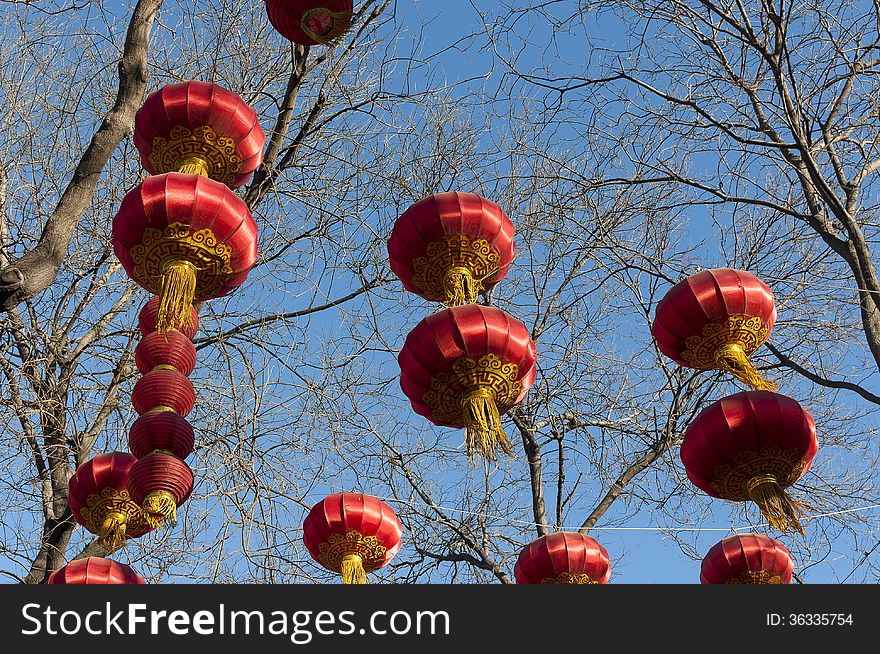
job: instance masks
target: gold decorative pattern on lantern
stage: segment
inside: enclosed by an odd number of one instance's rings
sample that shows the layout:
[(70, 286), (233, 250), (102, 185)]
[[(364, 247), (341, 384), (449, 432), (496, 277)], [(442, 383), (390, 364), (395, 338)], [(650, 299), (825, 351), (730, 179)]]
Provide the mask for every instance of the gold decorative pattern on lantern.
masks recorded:
[(114, 541), (112, 535), (106, 533), (108, 520), (118, 525), (124, 525), (125, 538), (136, 538), (148, 532), (154, 527), (139, 505), (133, 500), (127, 490), (119, 490), (112, 488), (103, 488), (101, 492), (89, 495), (85, 505), (80, 510), (80, 516), (87, 530), (101, 537), (112, 550), (123, 543)]
[(755, 352), (768, 338), (769, 330), (760, 317), (735, 315), (730, 317), (723, 323), (709, 323), (704, 326), (701, 335), (691, 336), (685, 339), (685, 348), (682, 353), (682, 359), (695, 368), (712, 369), (716, 368), (719, 351), (734, 344), (739, 345), (747, 356)]
[(387, 548), (381, 544), (376, 536), (365, 536), (353, 529), (343, 534), (334, 533), (330, 535), (326, 542), (320, 543), (318, 561), (327, 568), (336, 572), (341, 572), (343, 560), (348, 556), (356, 555), (361, 558), (364, 571), (369, 571), (381, 567), (384, 563)]
[(424, 393), (423, 402), (431, 409), (433, 418), (442, 423), (457, 426), (464, 426), (464, 413), (460, 401), (477, 389), (491, 392), (495, 403), (502, 412), (514, 404), (522, 388), (522, 384), (518, 379), (518, 366), (513, 363), (505, 363), (494, 354), (486, 354), (478, 358), (462, 357), (453, 361), (451, 374), (437, 373), (431, 377), (431, 389)]
[(192, 129), (182, 126), (176, 126), (172, 128), (167, 139), (160, 136), (154, 138), (149, 159), (158, 173), (179, 172), (200, 173), (216, 181), (229, 185), (233, 183), (236, 175), (241, 167), (241, 160), (236, 151), (236, 144), (232, 138), (218, 137), (212, 128), (206, 125)]
[[(301, 20), (301, 27), (307, 36), (319, 44), (325, 44), (330, 42), (341, 36), (349, 27), (353, 13), (349, 11), (337, 12), (333, 12), (326, 8), (322, 7), (315, 7), (305, 12)], [(311, 29), (310, 24), (313, 21), (329, 25), (328, 29), (322, 33), (317, 33)]]
[(767, 571), (763, 569), (756, 571), (746, 570), (737, 577), (733, 577), (724, 582), (727, 584), (782, 584), (782, 579), (780, 575), (772, 575)]
[(598, 584), (598, 581), (594, 580), (587, 574), (575, 574), (568, 572), (561, 572), (556, 578), (548, 577), (541, 580), (540, 584), (576, 584), (580, 585), (587, 584)]
[(479, 292), (485, 290), (484, 283), (498, 272), (500, 256), (488, 241), (481, 239), (471, 240), (466, 234), (453, 234), (444, 241), (434, 241), (427, 244), (424, 256), (412, 259), (413, 276), (412, 281), (427, 299), (455, 306), (474, 302)]
[(772, 476), (781, 487), (788, 487), (800, 478), (806, 463), (801, 457), (797, 449), (764, 448), (758, 451), (752, 450), (741, 451), (736, 457), (733, 465), (727, 464), (717, 466), (714, 471), (715, 479), (711, 484), (712, 489), (720, 496), (731, 501), (746, 501), (750, 499), (754, 479), (763, 480)]
[(230, 262), (232, 251), (230, 246), (217, 240), (213, 232), (206, 228), (191, 233), (188, 225), (176, 222), (161, 229), (147, 228), (138, 244), (131, 249), (131, 254), (134, 264), (133, 275), (158, 293), (162, 286), (162, 278), (167, 264), (177, 261), (187, 261), (194, 265), (197, 270), (196, 295), (206, 297), (218, 292), (224, 283), (232, 273)]

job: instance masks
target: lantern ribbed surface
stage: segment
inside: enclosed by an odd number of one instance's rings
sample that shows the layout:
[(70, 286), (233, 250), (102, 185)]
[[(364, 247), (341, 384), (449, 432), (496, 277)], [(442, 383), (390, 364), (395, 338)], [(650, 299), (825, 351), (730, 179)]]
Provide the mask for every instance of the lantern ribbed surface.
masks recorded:
[(106, 585), (127, 584), (145, 584), (145, 580), (128, 565), (109, 559), (98, 557), (90, 557), (74, 560), (51, 574), (46, 583), (51, 584), (102, 584)]
[[(158, 330), (158, 320), (159, 298), (154, 295), (141, 309), (138, 316), (138, 327), (142, 337), (146, 337), (150, 334)], [(198, 314), (195, 308), (190, 308), (190, 317), (189, 322), (185, 325), (181, 324), (177, 324), (169, 331), (179, 331), (192, 341), (197, 333), (199, 323)]]
[(174, 370), (156, 369), (144, 375), (136, 382), (131, 395), (132, 405), (139, 416), (162, 407), (172, 410), (182, 416), (188, 415), (193, 409), (195, 402), (195, 392), (192, 384), (188, 377)]
[(700, 580), (701, 584), (790, 584), (793, 576), (793, 560), (788, 550), (781, 542), (763, 534), (742, 534), (726, 538), (716, 544), (708, 551), (701, 564)]
[(201, 170), (207, 177), (233, 188), (245, 185), (262, 162), (265, 136), (255, 111), (236, 94), (216, 84), (194, 80), (167, 85), (149, 95), (135, 117), (134, 143), (140, 154), (143, 168), (152, 175), (173, 172)]
[(162, 411), (143, 414), (135, 420), (129, 431), (128, 438), (128, 443), (131, 453), (139, 459), (158, 450), (169, 452), (178, 458), (185, 459), (192, 453), (194, 445), (194, 429), (185, 418), (172, 411)]
[(132, 499), (142, 506), (144, 510), (156, 519), (166, 518), (176, 522), (176, 511), (189, 497), (193, 489), (194, 481), (192, 470), (184, 461), (174, 456), (162, 453), (154, 453), (138, 459), (129, 472), (129, 487)]
[(340, 37), (350, 26), (353, 13), (353, 0), (265, 0), (267, 15), (274, 29), (287, 39), (299, 44), (309, 46), (326, 44)]
[(196, 364), (196, 350), (191, 340), (184, 334), (176, 330), (172, 330), (164, 333), (154, 332), (144, 337), (135, 348), (135, 360), (138, 371), (144, 375), (160, 366), (171, 367), (181, 374), (188, 376), (193, 372)]
[(594, 538), (575, 532), (554, 532), (531, 542), (521, 550), (514, 568), (514, 575), (517, 584), (607, 584), (611, 574), (610, 559), (607, 551)]

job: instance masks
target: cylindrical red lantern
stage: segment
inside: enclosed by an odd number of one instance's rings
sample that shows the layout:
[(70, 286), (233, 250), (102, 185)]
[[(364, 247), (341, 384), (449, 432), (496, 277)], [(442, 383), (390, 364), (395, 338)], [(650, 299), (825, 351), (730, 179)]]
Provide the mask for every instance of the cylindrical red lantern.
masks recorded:
[(144, 169), (152, 175), (173, 172), (200, 174), (233, 188), (245, 185), (262, 161), (265, 136), (255, 112), (236, 94), (215, 84), (198, 81), (187, 81), (167, 85), (149, 95), (135, 117), (134, 142), (141, 156)]
[(153, 453), (137, 460), (131, 468), (128, 481), (132, 499), (140, 505), (157, 525), (163, 517), (175, 524), (177, 519), (177, 510), (189, 497), (193, 489), (194, 479), (192, 471), (186, 463), (177, 457), (162, 453)]
[(340, 37), (350, 26), (353, 14), (353, 0), (265, 0), (267, 14), (271, 24), (280, 34), (289, 40), (302, 45), (320, 45), (329, 43)]
[(777, 315), (772, 291), (766, 284), (750, 273), (729, 268), (717, 268), (699, 272), (674, 285), (657, 305), (655, 318), (651, 330), (661, 352), (680, 365), (701, 370), (718, 369), (727, 371), (746, 384), (760, 390), (776, 390), (776, 384), (762, 378), (748, 357), (769, 339)]
[(129, 431), (128, 438), (129, 449), (133, 455), (139, 459), (156, 452), (170, 454), (181, 459), (185, 459), (192, 453), (194, 445), (194, 430), (190, 424), (185, 418), (173, 411), (146, 412), (135, 420)]
[(132, 404), (139, 417), (151, 411), (173, 411), (182, 416), (188, 415), (194, 407), (195, 401), (195, 391), (189, 378), (173, 369), (156, 369), (143, 376), (136, 382), (131, 395)]
[(716, 544), (708, 551), (701, 564), (700, 580), (702, 584), (790, 584), (793, 574), (793, 561), (789, 552), (781, 542), (765, 535), (757, 534), (743, 534), (726, 538)]
[(506, 275), (516, 253), (513, 224), (498, 205), (474, 193), (446, 192), (428, 196), (411, 205), (396, 221), (388, 242), (389, 265), (407, 290), (428, 300), (442, 302), (450, 306), (457, 306), (475, 301), (479, 293), (491, 288)]
[[(159, 297), (154, 295), (141, 309), (138, 316), (138, 326), (142, 337), (145, 338), (150, 334), (158, 330)], [(179, 331), (192, 341), (197, 332), (199, 323), (197, 310), (191, 307), (189, 320), (181, 321), (179, 324), (175, 322), (168, 326), (167, 334), (171, 331)]]
[(143, 338), (135, 348), (135, 360), (137, 368), (141, 374), (145, 375), (156, 369), (172, 369), (188, 377), (194, 369), (196, 362), (196, 350), (191, 340), (184, 334), (176, 330), (171, 330), (164, 333), (154, 332)]
[(112, 452), (97, 455), (79, 467), (69, 481), (68, 503), (75, 520), (90, 532), (98, 536), (107, 549), (112, 552), (124, 544), (126, 539), (139, 537), (151, 531), (156, 525), (147, 520), (138, 502), (134, 501), (129, 490), (129, 473), (136, 460), (131, 454), (123, 452)]
[(680, 455), (690, 481), (709, 496), (735, 501), (754, 501), (770, 524), (784, 532), (793, 529), (805, 534), (798, 517), (804, 508), (784, 491), (795, 483), (811, 466), (818, 449), (818, 442), (813, 418), (797, 401), (787, 396), (767, 391), (745, 391), (722, 399), (705, 408), (687, 428), (681, 446)]
[(400, 386), (410, 401), (415, 412), (427, 418), (436, 425), (465, 428), (468, 457), (479, 451), (487, 459), (494, 459), (497, 446), (510, 455), (511, 446), (501, 427), (501, 416), (523, 399), (536, 378), (536, 349), (524, 324), (497, 308), (471, 304), (443, 309), (426, 317), (408, 335), (398, 360), (401, 371)]
[(190, 326), (193, 300), (202, 301), (227, 294), (244, 283), (257, 258), (257, 226), (245, 202), (224, 185), (202, 176), (177, 173), (150, 176), (126, 195), (113, 222), (114, 251), (129, 276), (142, 287), (159, 296), (157, 328), (160, 332)]
[(594, 538), (575, 532), (554, 532), (533, 541), (524, 547), (520, 553), (514, 568), (514, 575), (517, 584), (607, 584), (611, 574), (610, 558), (606, 550)]
[(391, 507), (377, 498), (364, 494), (344, 492), (330, 495), (313, 506), (304, 522), (303, 531), (303, 541), (314, 560), (327, 569), (341, 574), (343, 584), (367, 584), (366, 573), (387, 565), (400, 549), (402, 541), (402, 525)]
[(47, 584), (100, 584), (112, 585), (133, 584), (140, 585), (145, 584), (145, 580), (128, 565), (109, 559), (97, 557), (89, 557), (74, 560), (51, 574), (47, 580)]

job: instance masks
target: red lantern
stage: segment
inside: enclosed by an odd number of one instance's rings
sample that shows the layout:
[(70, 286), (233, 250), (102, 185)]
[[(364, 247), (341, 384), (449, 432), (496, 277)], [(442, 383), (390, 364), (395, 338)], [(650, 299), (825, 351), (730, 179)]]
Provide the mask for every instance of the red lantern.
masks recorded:
[(97, 557), (89, 557), (72, 561), (63, 567), (53, 572), (47, 580), (47, 584), (105, 584), (109, 585), (124, 584), (145, 584), (145, 580), (129, 566), (109, 559)]
[(151, 411), (173, 411), (182, 416), (188, 415), (194, 407), (195, 399), (195, 393), (191, 381), (184, 375), (172, 369), (156, 369), (143, 376), (136, 382), (131, 395), (132, 404), (136, 412), (141, 416)]
[(793, 529), (805, 534), (798, 517), (804, 508), (783, 490), (795, 483), (811, 466), (818, 447), (814, 421), (808, 412), (790, 397), (766, 391), (745, 391), (719, 400), (702, 411), (688, 427), (681, 446), (680, 455), (690, 481), (709, 496), (735, 501), (754, 501), (770, 524), (784, 532)]
[(262, 161), (265, 137), (255, 112), (236, 94), (215, 84), (198, 81), (188, 81), (168, 85), (150, 94), (135, 116), (134, 142), (141, 156), (144, 169), (153, 175), (171, 172), (201, 174), (233, 188), (245, 185)]
[(196, 362), (196, 350), (191, 340), (184, 334), (175, 330), (171, 330), (163, 334), (158, 332), (150, 333), (140, 341), (135, 349), (135, 360), (137, 368), (141, 374), (145, 375), (154, 370), (173, 370), (185, 376), (189, 376), (194, 369)]
[(101, 453), (79, 467), (69, 481), (68, 503), (76, 521), (90, 532), (98, 536), (107, 549), (114, 551), (124, 544), (126, 539), (139, 537), (151, 531), (156, 525), (149, 522), (144, 515), (138, 502), (134, 501), (129, 492), (129, 472), (136, 460), (134, 456), (123, 452)]
[[(153, 296), (142, 308), (139, 313), (138, 320), (138, 324), (141, 336), (145, 338), (158, 329), (158, 320), (159, 300), (158, 296)], [(175, 330), (179, 331), (192, 341), (197, 332), (199, 322), (197, 312), (195, 308), (190, 308), (190, 318), (185, 325), (174, 323), (169, 326), (169, 330)]]
[(513, 224), (498, 205), (473, 193), (446, 192), (428, 196), (410, 206), (397, 220), (388, 241), (390, 267), (408, 290), (428, 300), (443, 302), (451, 306), (474, 303), (479, 293), (492, 287), (505, 276), (516, 254)]
[(495, 458), (495, 448), (500, 446), (506, 453), (511, 454), (510, 444), (501, 427), (501, 416), (523, 399), (536, 378), (536, 348), (523, 323), (497, 308), (470, 304), (439, 311), (426, 317), (410, 332), (398, 357), (401, 373), (400, 386), (409, 399), (415, 412), (427, 418), (436, 425), (465, 428), (467, 452), (470, 458), (477, 451), (490, 460)]
[(271, 24), (280, 34), (289, 40), (299, 44), (308, 46), (326, 44), (340, 37), (350, 26), (353, 14), (353, 0), (265, 0), (267, 14)]
[(575, 532), (555, 532), (539, 538), (524, 547), (521, 552), (514, 567), (514, 574), (517, 584), (607, 584), (611, 574), (610, 560), (607, 550), (591, 537)]
[(793, 559), (782, 543), (765, 535), (755, 534), (744, 534), (728, 537), (717, 543), (708, 551), (701, 564), (700, 580), (702, 584), (790, 584), (793, 574)]
[(257, 226), (246, 204), (226, 186), (202, 176), (177, 173), (150, 176), (126, 195), (113, 222), (114, 251), (128, 274), (134, 281), (159, 297), (157, 328), (159, 332), (190, 327), (193, 300), (202, 301), (227, 294), (244, 283), (257, 257)]
[(129, 431), (128, 440), (129, 448), (132, 454), (139, 459), (156, 452), (170, 454), (181, 459), (185, 459), (192, 453), (194, 445), (194, 430), (190, 424), (185, 418), (173, 411), (146, 412), (135, 420)]
[(340, 493), (330, 495), (312, 507), (303, 525), (303, 541), (314, 560), (330, 571), (340, 573), (344, 584), (367, 584), (366, 573), (387, 565), (400, 549), (402, 541), (402, 526), (391, 507), (373, 496), (354, 493)]
[(177, 457), (163, 453), (153, 453), (137, 460), (131, 468), (128, 481), (132, 499), (139, 504), (157, 525), (163, 517), (176, 524), (176, 511), (189, 497), (193, 489), (194, 481), (193, 473), (187, 464)]
[(728, 371), (741, 381), (759, 390), (775, 390), (775, 384), (762, 378), (748, 357), (769, 339), (777, 315), (773, 294), (769, 287), (751, 273), (727, 268), (717, 268), (699, 272), (674, 285), (657, 306), (652, 333), (661, 352), (680, 365), (701, 370), (716, 369)]

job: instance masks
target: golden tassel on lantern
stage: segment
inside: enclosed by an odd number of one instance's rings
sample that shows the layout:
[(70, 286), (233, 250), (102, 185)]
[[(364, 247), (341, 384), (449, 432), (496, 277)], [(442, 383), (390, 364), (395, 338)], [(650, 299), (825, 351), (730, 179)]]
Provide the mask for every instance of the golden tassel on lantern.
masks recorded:
[(758, 390), (777, 391), (777, 384), (762, 377), (751, 361), (740, 343), (732, 342), (718, 349), (715, 356), (715, 361), (719, 369), (729, 372), (742, 382)]
[(466, 443), (467, 455), (471, 460), (477, 451), (489, 460), (494, 460), (496, 450), (499, 446), (508, 455), (512, 454), (511, 445), (501, 426), (501, 418), (495, 399), (494, 393), (490, 388), (480, 387), (462, 396), (460, 401), (466, 430)]
[(117, 512), (112, 512), (105, 516), (98, 531), (100, 541), (111, 553), (123, 545), (126, 539), (126, 529), (128, 517), (125, 513)]
[(442, 285), (445, 296), (444, 301), (446, 305), (451, 307), (474, 303), (479, 295), (484, 289), (482, 280), (475, 279), (468, 268), (462, 267), (453, 267), (444, 276)]
[(343, 584), (356, 584), (360, 585), (368, 583), (367, 574), (363, 564), (363, 560), (361, 556), (357, 554), (347, 554), (342, 559), (340, 565), (340, 571)]
[(172, 329), (181, 329), (193, 326), (191, 312), (195, 295), (198, 270), (194, 264), (182, 259), (176, 259), (164, 265), (162, 274), (157, 320), (157, 331), (166, 332)]
[(177, 505), (174, 496), (167, 491), (160, 490), (149, 493), (144, 498), (142, 505), (143, 509), (148, 515), (152, 526), (158, 526), (162, 522), (155, 516), (159, 515), (166, 519), (170, 520), (172, 525), (175, 525), (177, 520)]
[(773, 474), (763, 474), (752, 478), (748, 484), (748, 494), (758, 507), (769, 524), (783, 532), (795, 530), (805, 537), (805, 532), (798, 517), (804, 513), (803, 505), (788, 495)]

